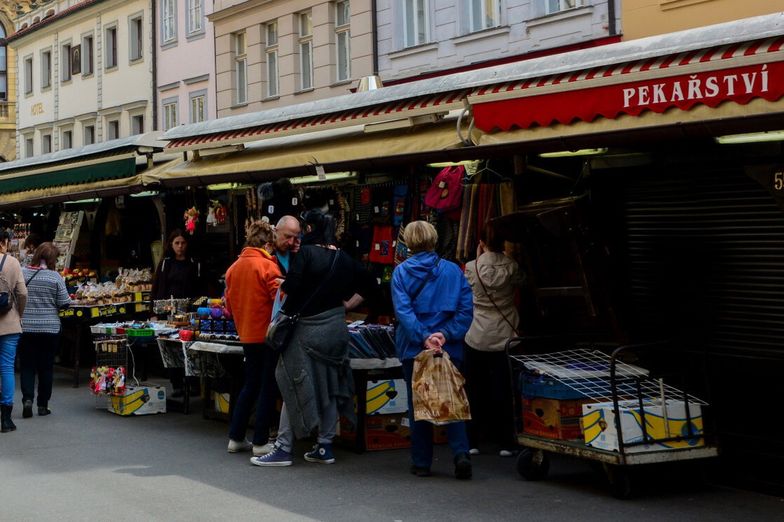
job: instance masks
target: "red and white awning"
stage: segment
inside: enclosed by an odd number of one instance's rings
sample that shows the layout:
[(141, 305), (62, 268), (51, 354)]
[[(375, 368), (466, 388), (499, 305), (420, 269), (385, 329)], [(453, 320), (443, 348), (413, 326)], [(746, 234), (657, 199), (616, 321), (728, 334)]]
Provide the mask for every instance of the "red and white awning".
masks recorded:
[(591, 122), (599, 117), (614, 119), (623, 114), (637, 116), (646, 111), (663, 112), (674, 107), (685, 111), (700, 103), (714, 108), (727, 101), (745, 105), (755, 97), (775, 101), (784, 96), (784, 36), (739, 43), (545, 76), (527, 78), (474, 89), (467, 98), (472, 107), (475, 126), (485, 132), (551, 125), (555, 123), (568, 124), (575, 121)]

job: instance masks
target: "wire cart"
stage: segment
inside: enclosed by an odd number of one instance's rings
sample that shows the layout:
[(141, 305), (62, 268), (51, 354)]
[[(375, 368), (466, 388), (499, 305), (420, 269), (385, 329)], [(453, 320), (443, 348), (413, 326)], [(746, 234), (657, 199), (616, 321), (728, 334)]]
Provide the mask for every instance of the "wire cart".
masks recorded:
[[(632, 483), (629, 466), (711, 458), (718, 455), (718, 447), (709, 443), (703, 425), (702, 409), (707, 403), (652, 376), (648, 370), (622, 361), (620, 356), (656, 346), (656, 344), (620, 346), (609, 355), (593, 347), (577, 348), (550, 353), (510, 355), (510, 359), (521, 366), (524, 374), (557, 386), (582, 404), (582, 414), (579, 420), (584, 440), (563, 440), (522, 431), (518, 436), (518, 443), (523, 447), (517, 459), (517, 470), (527, 481), (544, 479), (549, 471), (549, 454), (561, 454), (589, 460), (601, 464), (615, 496), (626, 499), (632, 495)], [(522, 338), (512, 338), (507, 343), (507, 354), (510, 347), (526, 340)]]

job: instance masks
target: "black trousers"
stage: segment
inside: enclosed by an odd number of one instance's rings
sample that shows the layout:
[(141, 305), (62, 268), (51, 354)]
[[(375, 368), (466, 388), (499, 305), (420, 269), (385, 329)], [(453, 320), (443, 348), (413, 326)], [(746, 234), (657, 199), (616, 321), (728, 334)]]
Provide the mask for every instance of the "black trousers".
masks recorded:
[(512, 388), (512, 378), (509, 360), (505, 351), (493, 352), (477, 350), (465, 343), (464, 360), (464, 375), (466, 379), (466, 389), (471, 409), (472, 420), (468, 424), (470, 448), (479, 448), (481, 442), (497, 443), (502, 449), (511, 449), (516, 447), (514, 424), (514, 404)]
[(245, 357), (244, 364), (244, 383), (233, 409), (230, 425), (229, 436), (232, 440), (239, 441), (245, 440), (247, 426), (254, 406), (256, 411), (255, 415), (256, 419), (252, 441), (254, 445), (263, 445), (268, 442), (270, 427), (275, 415), (275, 403), (278, 393), (275, 377), (275, 369), (277, 362), (277, 354), (264, 344), (242, 344)]
[(21, 387), (23, 401), (28, 400), (33, 400), (35, 396), (35, 386), (36, 374), (38, 378), (38, 385), (37, 406), (46, 407), (52, 395), (54, 358), (59, 346), (59, 334), (45, 333), (23, 333), (20, 339), (19, 348)]

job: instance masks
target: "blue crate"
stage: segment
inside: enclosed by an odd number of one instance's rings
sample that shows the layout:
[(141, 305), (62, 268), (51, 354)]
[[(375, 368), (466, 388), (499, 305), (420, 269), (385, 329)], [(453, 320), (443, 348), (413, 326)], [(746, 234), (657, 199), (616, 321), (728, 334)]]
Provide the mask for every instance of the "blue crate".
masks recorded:
[(520, 386), (523, 397), (530, 398), (544, 398), (565, 400), (582, 399), (584, 395), (563, 384), (555, 379), (544, 375), (540, 375), (528, 372), (523, 372), (520, 376)]

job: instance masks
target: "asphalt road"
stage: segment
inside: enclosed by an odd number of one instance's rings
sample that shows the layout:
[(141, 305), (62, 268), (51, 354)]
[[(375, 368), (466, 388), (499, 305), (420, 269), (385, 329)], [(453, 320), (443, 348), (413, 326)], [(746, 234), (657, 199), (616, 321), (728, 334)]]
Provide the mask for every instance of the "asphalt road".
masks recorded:
[(22, 419), (18, 398), (13, 416), (19, 430), (0, 435), (0, 521), (140, 520), (327, 520), (342, 521), (485, 520), (680, 520), (784, 520), (784, 499), (708, 485), (693, 479), (701, 474), (692, 468), (653, 469), (642, 474), (636, 499), (621, 501), (610, 496), (603, 481), (586, 463), (564, 458), (555, 458), (547, 481), (527, 482), (517, 475), (513, 459), (488, 454), (474, 457), (474, 480), (464, 482), (454, 480), (448, 447), (438, 447), (433, 478), (416, 478), (408, 473), (408, 450), (371, 452), (359, 455), (345, 449), (336, 449), (337, 464), (329, 466), (303, 462), (301, 455), (310, 445), (303, 441), (298, 447), (296, 464), (287, 468), (260, 468), (249, 465), (248, 454), (227, 454), (227, 424), (202, 418), (198, 402), (189, 416), (174, 412), (146, 417), (120, 417), (105, 411), (85, 387), (72, 389), (68, 374), (57, 373), (51, 416)]

